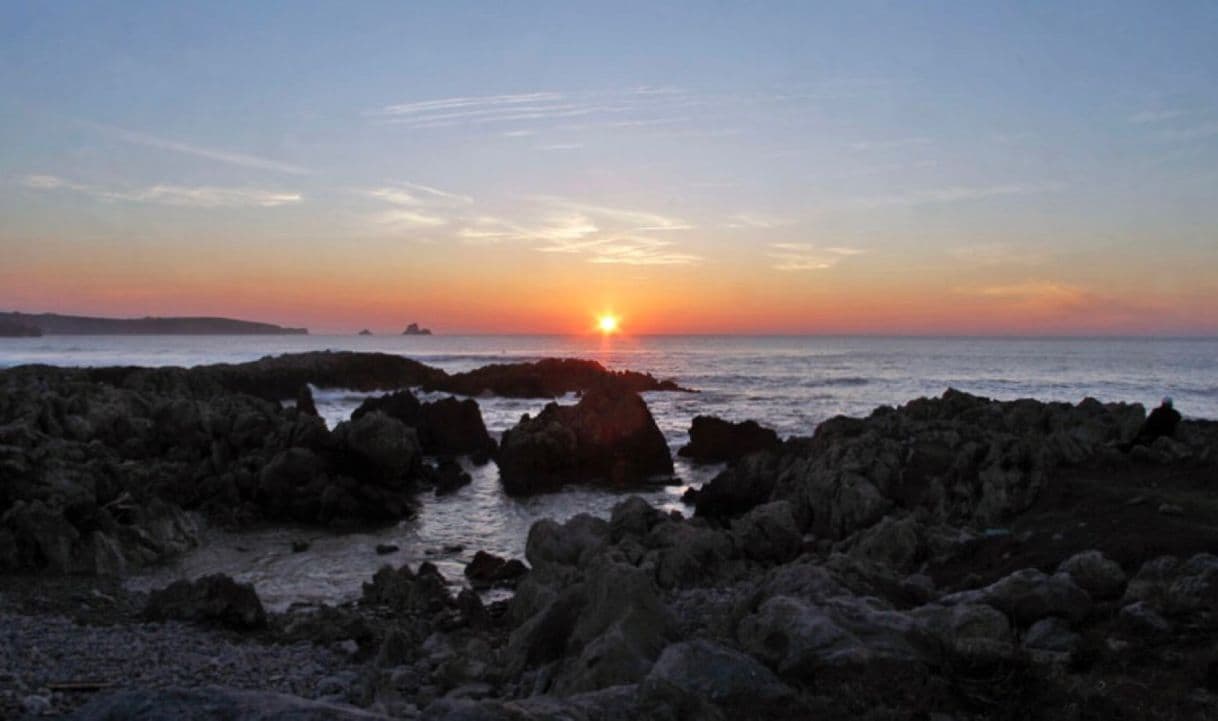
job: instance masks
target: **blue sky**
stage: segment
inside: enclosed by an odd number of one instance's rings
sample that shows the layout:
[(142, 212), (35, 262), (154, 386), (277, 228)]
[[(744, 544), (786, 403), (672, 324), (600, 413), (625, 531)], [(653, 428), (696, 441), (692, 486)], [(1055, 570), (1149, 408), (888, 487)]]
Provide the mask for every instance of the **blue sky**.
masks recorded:
[[(392, 324), (407, 310), (457, 329), (555, 330), (598, 307), (618, 306), (652, 330), (737, 330), (773, 320), (768, 330), (1214, 331), (1218, 290), (1218, 6), (1213, 3), (416, 3), (9, 3), (0, 13), (0, 248), (10, 260), (0, 272), (0, 306), (27, 309), (255, 313), (316, 327)], [(541, 286), (571, 297), (569, 314), (548, 312)], [(284, 291), (310, 282), (327, 289), (330, 305)], [(457, 304), (444, 290), (479, 288), (496, 297)]]

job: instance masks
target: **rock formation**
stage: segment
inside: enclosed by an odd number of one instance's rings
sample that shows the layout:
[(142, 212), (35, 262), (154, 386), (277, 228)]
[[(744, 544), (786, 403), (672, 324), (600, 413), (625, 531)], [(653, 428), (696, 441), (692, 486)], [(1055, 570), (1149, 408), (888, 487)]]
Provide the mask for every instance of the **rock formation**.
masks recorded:
[(636, 394), (598, 388), (587, 392), (575, 406), (547, 405), (536, 418), (525, 417), (514, 427), (504, 433), (497, 459), (504, 488), (509, 494), (520, 495), (556, 490), (568, 482), (589, 481), (613, 487), (622, 487), (658, 476), (671, 475), (673, 468), (668, 446), (642, 398)]
[(779, 437), (773, 430), (763, 427), (751, 420), (737, 423), (728, 422), (712, 416), (695, 416), (690, 428), (690, 442), (679, 450), (679, 455), (699, 462), (710, 463), (733, 461), (754, 452), (777, 449), (781, 444)]

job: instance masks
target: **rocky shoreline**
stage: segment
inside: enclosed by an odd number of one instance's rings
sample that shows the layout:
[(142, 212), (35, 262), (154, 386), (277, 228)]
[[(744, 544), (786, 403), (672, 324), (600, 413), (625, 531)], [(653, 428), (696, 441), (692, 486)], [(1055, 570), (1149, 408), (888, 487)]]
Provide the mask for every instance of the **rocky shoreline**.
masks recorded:
[[(562, 479), (624, 487), (671, 471), (671, 456), (659, 450), (640, 390), (683, 391), (675, 384), (568, 360), (494, 367), (454, 376), (402, 359), (371, 354), (301, 354), (234, 366), (181, 369), (10, 369), (0, 379), (0, 718), (68, 714), (71, 718), (484, 719), (1047, 719), (1207, 718), (1218, 709), (1218, 423), (1186, 420), (1148, 435), (1145, 408), (1127, 404), (994, 401), (955, 391), (822, 424), (811, 437), (779, 440), (760, 426), (697, 419), (688, 456), (730, 462), (724, 471), (689, 497), (691, 513), (663, 513), (635, 496), (621, 501), (607, 519), (584, 515), (532, 525), (523, 561), (479, 554), (465, 571), (470, 587), (449, 585), (433, 566), (384, 568), (366, 583), (359, 602), (267, 613), (252, 589), (219, 577), (146, 594), (123, 589), (121, 574), (189, 548), (198, 525), (298, 522), (344, 526), (409, 515), (414, 495), (440, 487), (442, 457), (471, 453), (499, 460), (511, 492), (549, 491)], [(578, 406), (551, 406), (490, 444), (474, 400), (421, 404), (406, 392), (377, 399), (331, 430), (296, 400), (309, 385), (394, 390), (412, 386), (469, 395), (582, 393)], [(474, 589), (514, 587), (512, 599), (487, 603)]]

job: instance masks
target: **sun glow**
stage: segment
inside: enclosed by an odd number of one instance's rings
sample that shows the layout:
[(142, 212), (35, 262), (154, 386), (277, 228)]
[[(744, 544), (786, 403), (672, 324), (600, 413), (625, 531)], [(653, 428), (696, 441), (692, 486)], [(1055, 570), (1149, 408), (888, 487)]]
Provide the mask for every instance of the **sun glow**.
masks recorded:
[(597, 326), (601, 333), (608, 335), (617, 332), (619, 328), (619, 317), (609, 314), (605, 314), (598, 317)]

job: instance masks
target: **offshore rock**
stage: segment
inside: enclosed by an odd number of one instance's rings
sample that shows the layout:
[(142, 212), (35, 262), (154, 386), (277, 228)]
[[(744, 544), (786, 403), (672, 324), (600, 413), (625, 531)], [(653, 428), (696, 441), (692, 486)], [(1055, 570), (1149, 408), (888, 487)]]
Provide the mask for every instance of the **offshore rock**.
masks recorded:
[(762, 426), (751, 420), (735, 423), (710, 416), (695, 416), (689, 431), (690, 442), (679, 450), (678, 454), (704, 463), (729, 462), (758, 451), (775, 450), (780, 447), (781, 442), (776, 432)]
[(621, 393), (598, 389), (589, 392), (574, 406), (547, 405), (536, 418), (525, 417), (514, 427), (504, 433), (498, 459), (503, 486), (509, 494), (522, 495), (557, 490), (569, 482), (586, 481), (614, 487), (624, 487), (657, 476), (671, 475), (673, 468), (668, 446), (642, 398), (633, 393)]

